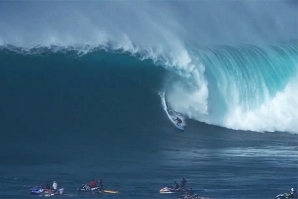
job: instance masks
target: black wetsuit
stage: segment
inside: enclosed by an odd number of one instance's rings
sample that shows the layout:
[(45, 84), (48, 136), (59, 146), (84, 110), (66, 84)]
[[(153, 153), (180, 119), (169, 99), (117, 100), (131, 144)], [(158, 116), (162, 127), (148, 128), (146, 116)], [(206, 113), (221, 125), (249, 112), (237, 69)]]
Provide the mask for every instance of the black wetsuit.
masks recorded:
[(179, 186), (177, 182), (175, 180), (174, 185), (174, 187), (176, 190), (179, 189)]
[(181, 124), (182, 122), (182, 120), (181, 119), (177, 117), (175, 120), (177, 121), (177, 125)]
[(181, 189), (185, 189), (185, 186), (187, 182), (184, 177), (183, 180), (181, 182), (181, 187), (180, 185)]
[(100, 178), (98, 181), (98, 185), (101, 190), (103, 190), (102, 180)]

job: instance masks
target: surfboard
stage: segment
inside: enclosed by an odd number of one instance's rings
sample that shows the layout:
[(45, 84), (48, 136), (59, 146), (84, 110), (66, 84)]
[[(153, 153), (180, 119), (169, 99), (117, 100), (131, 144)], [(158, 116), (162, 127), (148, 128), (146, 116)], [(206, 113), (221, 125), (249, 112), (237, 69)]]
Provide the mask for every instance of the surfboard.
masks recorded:
[[(159, 94), (161, 98), (162, 105), (169, 119), (175, 126), (177, 128), (182, 131), (184, 131), (184, 126), (186, 125), (183, 117), (177, 112), (176, 111), (169, 108), (166, 102), (165, 95), (165, 93), (163, 92), (159, 92)], [(178, 126), (177, 121), (174, 120), (177, 118), (177, 117), (181, 119), (182, 121), (183, 122), (179, 125)]]
[[(177, 128), (183, 131), (184, 129), (184, 125), (185, 125), (182, 119), (184, 119), (174, 111), (168, 111), (170, 116), (171, 116), (171, 120), (172, 122), (176, 127)], [(178, 124), (177, 120), (176, 122), (177, 117), (182, 120), (182, 123)]]
[[(173, 125), (177, 126), (175, 127), (183, 131), (184, 131), (184, 128), (181, 123), (180, 125), (176, 123)], [(177, 118), (172, 118), (173, 120)]]
[(104, 193), (117, 194), (118, 192), (119, 191), (111, 190), (103, 190)]

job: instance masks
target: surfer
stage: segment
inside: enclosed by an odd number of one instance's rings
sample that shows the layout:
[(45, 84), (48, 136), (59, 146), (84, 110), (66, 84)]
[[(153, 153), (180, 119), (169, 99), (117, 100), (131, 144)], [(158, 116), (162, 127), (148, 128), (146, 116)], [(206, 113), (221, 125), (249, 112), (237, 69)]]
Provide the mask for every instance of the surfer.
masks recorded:
[(176, 121), (177, 121), (177, 125), (180, 126), (181, 126), (182, 122), (182, 120), (180, 118), (176, 117), (177, 118), (173, 120)]

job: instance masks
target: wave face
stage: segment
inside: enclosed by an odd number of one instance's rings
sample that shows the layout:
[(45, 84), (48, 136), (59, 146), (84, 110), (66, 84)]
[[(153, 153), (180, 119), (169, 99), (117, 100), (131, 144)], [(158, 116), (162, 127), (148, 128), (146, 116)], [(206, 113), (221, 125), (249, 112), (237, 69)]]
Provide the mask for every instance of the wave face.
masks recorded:
[(171, 106), (176, 110), (185, 114), (190, 118), (234, 129), (250, 130), (255, 131), (284, 131), (297, 132), (297, 126), (298, 116), (297, 112), (298, 98), (296, 94), (298, 86), (297, 66), (298, 48), (297, 43), (290, 43), (273, 46), (261, 47), (249, 45), (233, 47), (229, 46), (209, 47), (198, 50), (192, 56), (198, 59), (192, 63), (193, 67), (191, 71), (184, 78), (172, 80), (168, 85), (168, 96)]
[[(52, 60), (66, 59), (81, 60), (77, 57), (82, 57), (80, 64), (96, 66), (105, 73), (104, 66), (114, 65), (119, 74), (124, 71), (131, 71), (129, 78), (136, 80), (140, 77), (144, 77), (142, 65), (147, 65), (146, 73), (156, 75), (156, 70), (161, 73), (155, 78), (148, 78), (148, 86), (136, 89), (132, 84), (130, 89), (141, 92), (145, 89), (154, 90), (156, 96), (160, 90), (165, 93), (167, 102), (171, 107), (189, 118), (210, 124), (236, 129), (259, 131), (285, 131), (297, 133), (298, 117), (298, 100), (295, 94), (298, 88), (297, 61), (298, 53), (297, 34), (297, 4), (293, 1), (255, 2), (233, 2), (227, 3), (220, 1), (178, 2), (141, 2), (43, 2), (1, 2), (0, 11), (0, 29), (1, 61), (4, 67), (15, 67), (21, 70), (24, 63), (18, 62), (13, 65), (12, 58), (19, 61), (25, 55), (27, 65), (34, 65), (38, 63), (53, 63)], [(116, 85), (119, 81), (118, 76), (109, 76)], [(65, 70), (71, 74), (73, 69), (67, 66)], [(57, 61), (54, 63), (63, 68), (62, 62)], [(113, 93), (112, 98), (116, 98), (117, 94)], [(40, 55), (45, 59), (40, 62)], [(6, 90), (12, 89), (8, 85)], [(116, 91), (125, 90), (124, 87)]]

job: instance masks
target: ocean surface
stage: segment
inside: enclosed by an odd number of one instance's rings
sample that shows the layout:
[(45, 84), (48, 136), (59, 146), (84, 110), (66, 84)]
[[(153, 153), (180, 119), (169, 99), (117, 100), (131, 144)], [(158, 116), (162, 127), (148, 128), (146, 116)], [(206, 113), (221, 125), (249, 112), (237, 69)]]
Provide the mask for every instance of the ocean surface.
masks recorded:
[[(197, 194), (212, 199), (273, 199), (277, 195), (298, 187), (298, 22), (297, 1), (140, 1), (114, 2), (98, 1), (65, 1), (61, 2), (9, 1), (0, 2), (0, 199), (40, 198), (29, 194), (29, 189), (34, 186), (57, 181), (59, 187), (65, 187), (64, 198), (177, 199), (179, 195), (158, 193), (160, 189), (186, 178), (188, 188), (200, 189)], [(83, 194), (76, 191), (80, 185), (102, 177), (104, 189), (117, 190), (119, 194)], [(184, 132), (175, 127), (171, 118), (173, 111), (185, 122)]]

